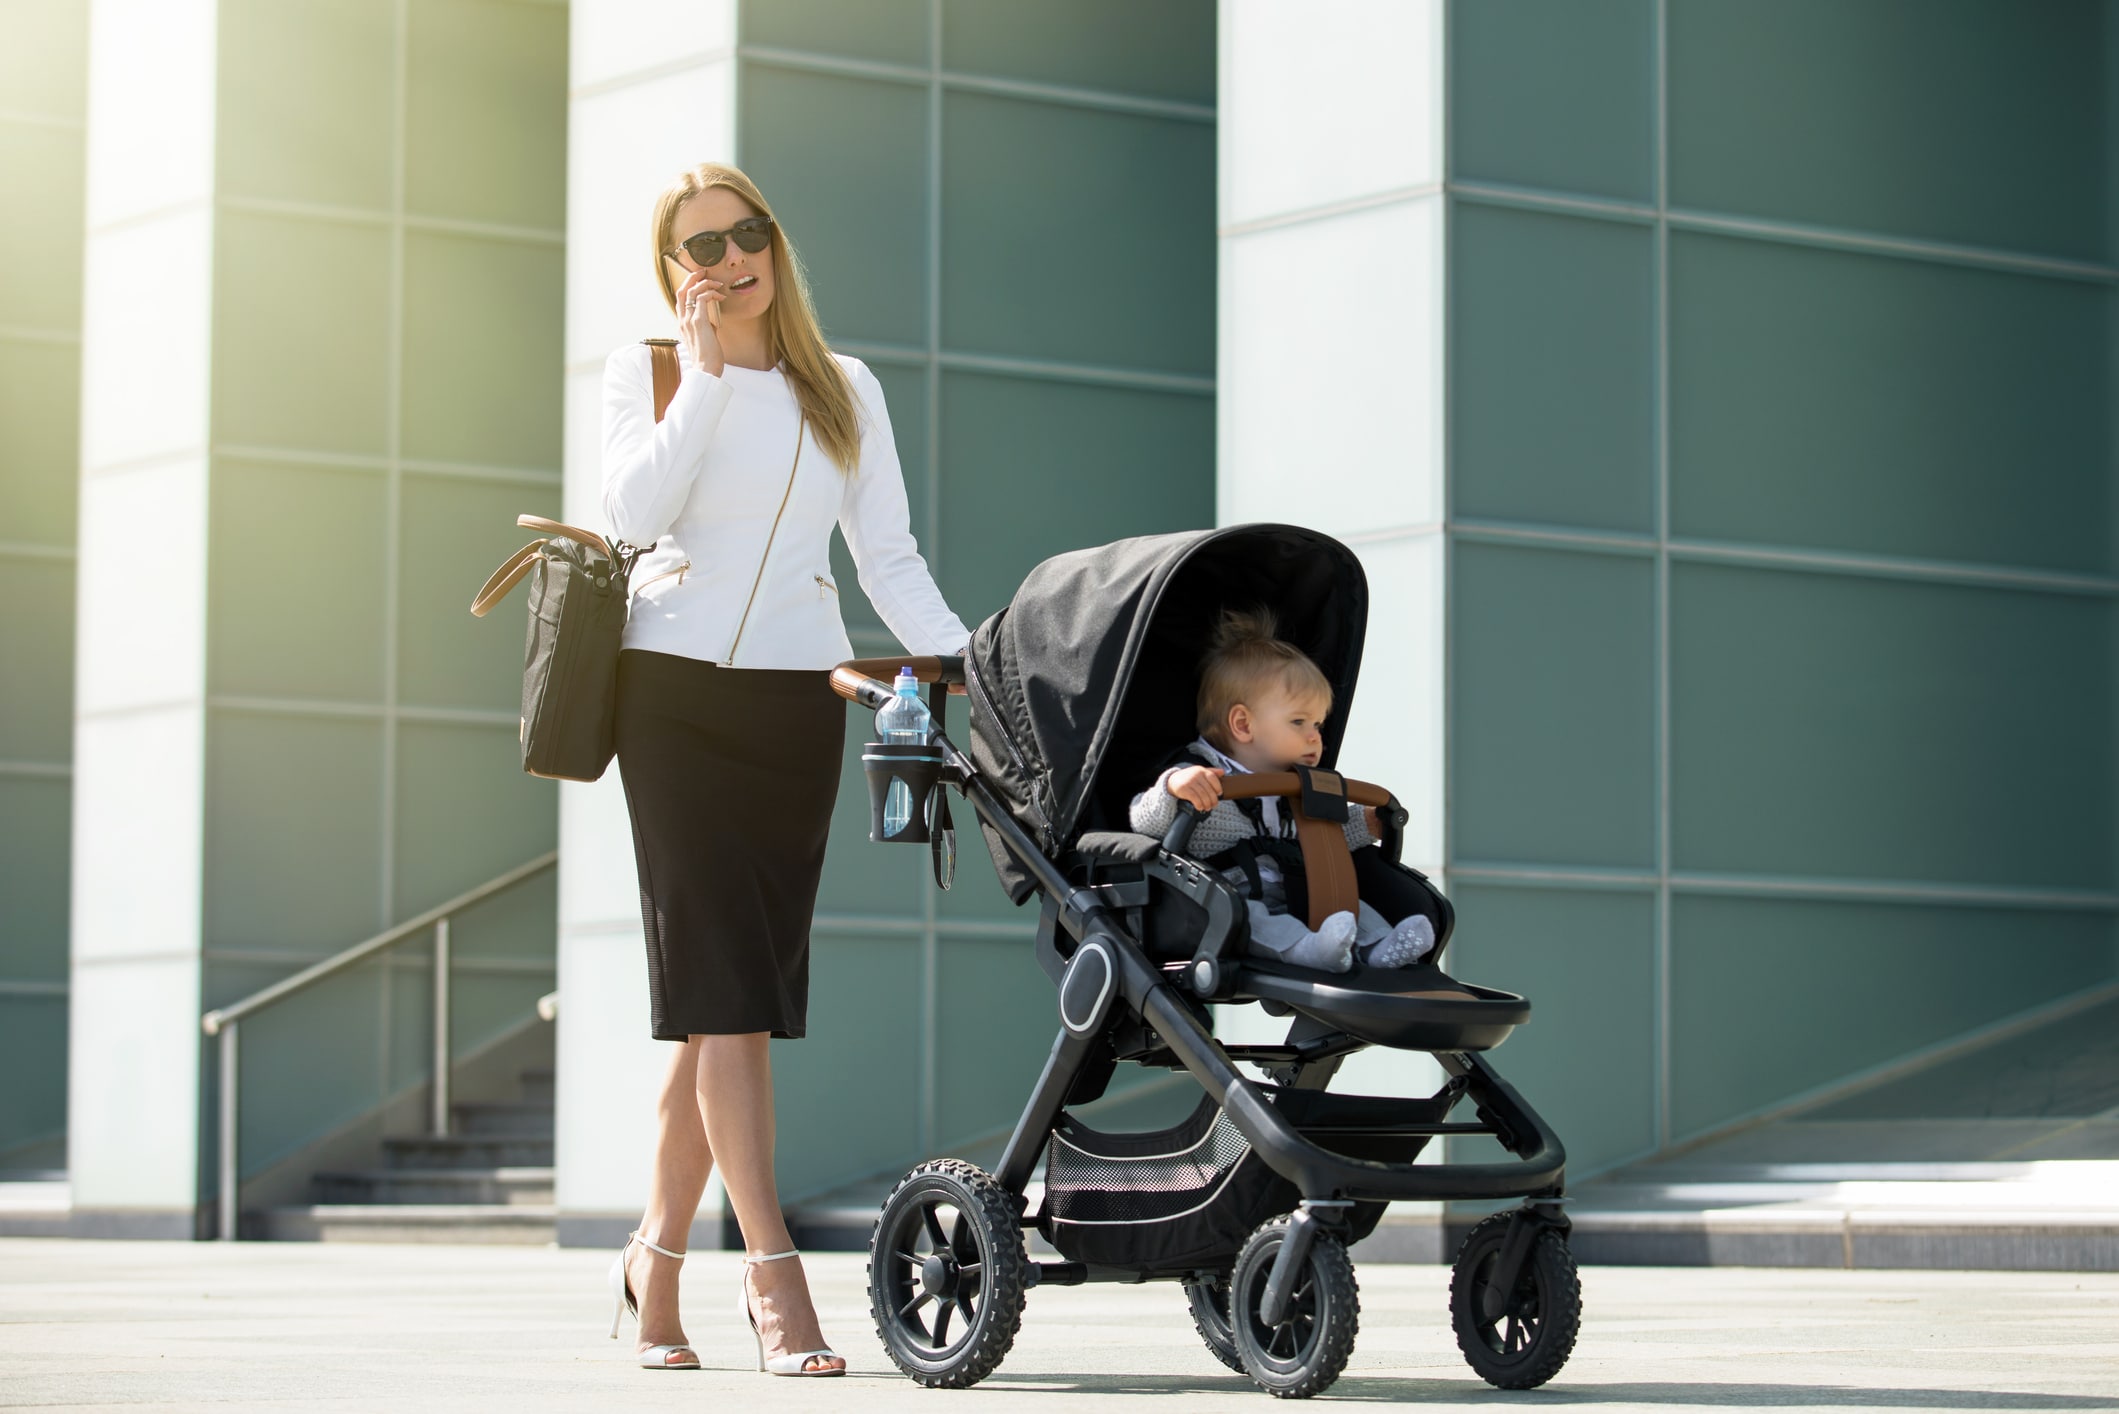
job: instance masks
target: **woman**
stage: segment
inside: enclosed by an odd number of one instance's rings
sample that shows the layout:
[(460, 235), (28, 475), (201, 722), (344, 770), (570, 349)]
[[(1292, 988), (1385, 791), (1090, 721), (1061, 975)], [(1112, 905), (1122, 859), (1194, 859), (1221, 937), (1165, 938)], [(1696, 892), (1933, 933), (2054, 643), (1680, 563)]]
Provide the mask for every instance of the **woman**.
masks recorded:
[(805, 1034), (809, 926), (841, 764), (844, 709), (828, 687), (828, 669), (851, 655), (827, 558), (833, 524), (842, 529), (869, 598), (912, 653), (961, 653), (969, 634), (938, 593), (910, 533), (906, 494), (879, 382), (860, 361), (830, 353), (812, 310), (798, 260), (763, 196), (740, 170), (706, 163), (684, 174), (655, 202), (651, 231), (659, 284), (678, 321), (681, 379), (660, 423), (655, 420), (651, 348), (632, 344), (608, 358), (604, 394), (604, 508), (613, 538), (652, 549), (633, 571), (636, 594), (618, 664), (617, 753), (633, 827), (646, 936), (653, 1036), (679, 1043), (659, 1096), (659, 1131), (646, 1211), (611, 1272), (620, 1309), (638, 1306), (640, 1363), (656, 1369), (698, 1368), (679, 1324), (678, 1265), (709, 1172), (717, 1161), (748, 1250), (739, 1300), (756, 1333), (760, 1368), (787, 1375), (842, 1375), (846, 1363), (825, 1346), (805, 1278), (778, 1205), (773, 1172), (774, 1123), (768, 1040)]

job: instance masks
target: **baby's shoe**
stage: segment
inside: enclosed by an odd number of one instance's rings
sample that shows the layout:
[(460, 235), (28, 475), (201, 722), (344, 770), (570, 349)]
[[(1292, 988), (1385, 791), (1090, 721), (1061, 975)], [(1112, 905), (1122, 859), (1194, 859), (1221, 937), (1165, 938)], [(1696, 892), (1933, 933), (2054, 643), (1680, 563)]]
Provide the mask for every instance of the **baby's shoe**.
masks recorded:
[(1328, 916), (1317, 929), (1280, 956), (1283, 960), (1296, 965), (1334, 973), (1344, 973), (1352, 970), (1357, 921), (1352, 911), (1340, 911)]
[(1435, 940), (1433, 925), (1425, 915), (1416, 913), (1399, 923), (1388, 935), (1367, 946), (1364, 960), (1367, 966), (1381, 968), (1401, 968), (1413, 965), (1432, 951)]

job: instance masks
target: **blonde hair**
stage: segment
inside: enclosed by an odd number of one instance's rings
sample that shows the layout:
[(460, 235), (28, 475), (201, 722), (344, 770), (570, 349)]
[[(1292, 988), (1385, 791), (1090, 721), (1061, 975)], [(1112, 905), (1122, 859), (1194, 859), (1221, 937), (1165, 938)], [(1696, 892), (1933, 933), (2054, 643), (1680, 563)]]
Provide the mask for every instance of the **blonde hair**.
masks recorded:
[(1230, 709), (1240, 703), (1248, 704), (1263, 689), (1279, 687), (1291, 698), (1321, 697), (1328, 712), (1333, 696), (1332, 685), (1315, 663), (1298, 648), (1276, 636), (1277, 624), (1270, 610), (1260, 608), (1250, 611), (1225, 610), (1215, 627), (1202, 666), (1196, 725), (1201, 734), (1218, 747), (1228, 750), (1227, 721)]
[(840, 470), (851, 473), (859, 463), (860, 431), (856, 397), (845, 372), (832, 355), (814, 311), (802, 262), (775, 215), (753, 182), (735, 166), (704, 162), (682, 173), (655, 200), (651, 222), (651, 246), (658, 284), (673, 314), (677, 312), (676, 292), (666, 254), (677, 243), (673, 224), (686, 201), (712, 188), (726, 188), (771, 222), (770, 237), (777, 290), (765, 316), (768, 353), (780, 364), (815, 439)]

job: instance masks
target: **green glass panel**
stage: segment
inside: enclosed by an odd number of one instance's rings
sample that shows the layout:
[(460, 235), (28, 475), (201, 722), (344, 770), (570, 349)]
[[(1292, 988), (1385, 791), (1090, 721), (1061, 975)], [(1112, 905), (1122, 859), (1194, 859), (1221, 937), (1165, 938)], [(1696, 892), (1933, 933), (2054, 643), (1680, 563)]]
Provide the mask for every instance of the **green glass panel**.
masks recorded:
[(559, 231), (565, 227), (568, 13), (562, 5), (523, 5), (517, 0), (417, 0), (411, 5), (407, 66), (406, 205), (415, 214)]
[(2103, 599), (1683, 563), (1672, 571), (1672, 770), (1674, 859), (1679, 869), (2105, 889), (2114, 886), (2113, 606)]
[(0, 761), (64, 764), (72, 758), (75, 565), (73, 561), (0, 557), (0, 603), (9, 606), (0, 617), (0, 734)]
[(2096, 1119), (2119, 1107), (2119, 999), (2079, 1010), (2021, 1033), (2009, 1034), (1804, 1115), (1804, 1120), (1857, 1122), (1902, 1119), (1979, 1120), (2021, 1118)]
[(1531, 1019), (1492, 1054), (1495, 1066), (1560, 1134), (1567, 1148), (1570, 1175), (1577, 1178), (1649, 1151), (1655, 1147), (1655, 902), (1651, 893), (1561, 890), (1465, 883), (1452, 893), (1458, 920), (1444, 962), (1453, 975), (1527, 996), (1532, 1004)]
[[(937, 569), (929, 532), (927, 401), (925, 367), (870, 359), (864, 361), (882, 385), (909, 503), (910, 527), (932, 572)], [(831, 549), (832, 575), (840, 595), (841, 614), (860, 654), (868, 653), (861, 640), (863, 635), (878, 635), (896, 644), (858, 583), (857, 569), (840, 533), (834, 533)]]
[(0, 775), (0, 941), (0, 981), (65, 982), (69, 974), (69, 873), (72, 782), (68, 779)]
[(1201, 527), (1213, 524), (1213, 401), (1207, 397), (953, 372), (944, 377), (942, 404), (941, 586), (951, 606), (969, 627), (1006, 605), (1029, 569), (1053, 554), (1134, 535)]
[[(777, 1138), (776, 1169), (783, 1202), (916, 1159), (921, 1039), (921, 946), (917, 938), (846, 936), (821, 932), (812, 938), (808, 1038), (772, 1043), (775, 1094), (782, 1121)], [(829, 1117), (829, 1122), (791, 1122), (794, 1116)]]
[(557, 247), (416, 231), (406, 236), (406, 297), (403, 360), (403, 453), (407, 458), (553, 470), (560, 467), (563, 305), (563, 252)]
[(1655, 53), (1654, 6), (1650, 0), (1452, 0), (1449, 9), (1449, 116), (1452, 174), (1460, 179), (1593, 193), (1642, 201), (1653, 201)]
[(2092, 284), (1678, 232), (1671, 239), (1672, 518), (1677, 535), (2098, 572), (2113, 566), (2111, 378), (2114, 295)]
[(2037, 912), (1681, 895), (1674, 901), (1671, 942), (1673, 1137), (1678, 1139), (2112, 977), (2112, 920), (2101, 912)]
[[(240, 1170), (248, 1176), (367, 1112), (383, 1099), (381, 1054), (383, 977), (380, 963), (372, 960), (317, 983), (243, 1020), (240, 1051)], [(224, 1006), (293, 974), (295, 967), (221, 961), (208, 964), (205, 985), (208, 1006)]]
[(2094, 258), (2105, 250), (2101, 202), (2115, 156), (2106, 146), (2103, 112), (2109, 7), (2096, 0), (2050, 0), (2030, 7), (2008, 0), (1873, 0), (1857, 5), (1828, 0), (1672, 0), (1669, 18), (1670, 163), (1673, 200), (1681, 206), (1942, 240)]
[(85, 157), (83, 130), (0, 122), (0, 181), (6, 182), (6, 197), (0, 201), (0, 326), (11, 325), (44, 332), (75, 331), (81, 323)]
[(937, 1144), (949, 1152), (1009, 1131), (1023, 1111), (1059, 1028), (1054, 989), (1037, 964), (1028, 941), (946, 938), (941, 939), (937, 1000), (939, 1020)]
[[(522, 772), (516, 731), (506, 726), (404, 722), (397, 730), (394, 918), (410, 917), (553, 849), (557, 839), (556, 785)], [(553, 942), (548, 912), (543, 919), (541, 950), (548, 955)]]
[[(743, 162), (798, 251), (807, 272), (816, 313), (832, 340), (876, 340), (923, 348), (927, 341), (927, 94), (923, 87), (796, 72), (746, 63), (739, 88)], [(814, 140), (820, 130), (834, 134), (827, 144)]]
[[(557, 874), (555, 866), (451, 916), (451, 958), (464, 964), (483, 987), (508, 969), (536, 966), (548, 982), (531, 1000), (550, 990), (549, 974), (556, 965), (556, 926)], [(456, 892), (484, 883), (501, 869), (477, 870), (465, 867), (464, 875), (479, 874), (469, 885), (443, 885)], [(539, 817), (556, 824), (556, 804), (530, 811), (533, 827)], [(533, 849), (514, 860), (518, 865), (553, 847), (549, 837), (541, 849)], [(522, 829), (517, 836), (528, 836), (532, 830)], [(552, 790), (553, 782), (536, 782)], [(528, 1016), (527, 1007), (516, 1021)]]
[(0, 524), (6, 527), (4, 538), (24, 544), (71, 546), (75, 541), (78, 498), (78, 454), (80, 346), (70, 343), (14, 342), (0, 339)]
[(930, 0), (765, 0), (764, 4), (753, 1), (736, 6), (742, 44), (762, 46), (865, 59), (925, 68), (929, 63)]
[[(216, 214), (213, 421), (216, 442), (381, 456), (388, 451), (389, 232), (382, 227), (222, 210)], [(488, 332), (496, 311), (480, 310)]]
[(1450, 683), (1452, 854), (1455, 860), (1645, 867), (1655, 864), (1654, 566), (1649, 559), (1457, 542), (1452, 549), (1450, 608), (1453, 679)]
[(64, 996), (0, 996), (0, 1063), (10, 1081), (0, 1088), (0, 1153), (59, 1135), (67, 1125), (68, 998)]
[(217, 708), (209, 716), (206, 771), (205, 926), (207, 946), (265, 948), (328, 955), (369, 937), (387, 925), (382, 888), (382, 724), (375, 720), (269, 714)]
[(520, 586), (482, 619), (467, 612), (471, 599), (493, 569), (534, 535), (514, 524), (518, 513), (559, 515), (559, 488), (508, 484), (407, 473), (402, 480), (399, 568), (398, 697), (405, 705), (473, 708), (514, 713), (520, 701), (528, 586)]
[(1457, 203), (1452, 212), (1451, 422), (1453, 507), (1455, 514), (1654, 533), (1655, 281), (1653, 232), (1645, 227)]
[[(1016, 945), (1027, 959), (1037, 919), (1036, 903), (1012, 904), (998, 878), (990, 852), (973, 808), (953, 793), (950, 807), (957, 834), (957, 864), (954, 884), (948, 892), (937, 894), (937, 916), (946, 921), (1005, 924), (1020, 933)], [(969, 740), (968, 713), (959, 697), (950, 719), (949, 734), (960, 746)]]
[(384, 695), (384, 623), (377, 578), (387, 518), (387, 485), (383, 473), (294, 464), (263, 464), (224, 457), (216, 461), (210, 490), (209, 581), (209, 688), (217, 694), (379, 703)]
[(1160, 0), (1148, 5), (1135, 0), (1069, 0), (1065, 3), (996, 4), (989, 0), (942, 0), (943, 67), (952, 73), (1016, 79), (1208, 105), (1216, 103), (1216, 12), (1213, 0)]
[(392, 204), (392, 166), (395, 146), (396, 8), (389, 0), (314, 0), (294, 5), (282, 0), (224, 0), (219, 8), (216, 95), (218, 103), (216, 176), (224, 194), (387, 212)]
[(78, 121), (85, 118), (88, 63), (89, 0), (0, 0), (0, 33), (6, 33), (9, 43), (0, 49), (0, 94), (7, 94), (7, 106), (18, 112)]
[(943, 343), (949, 350), (1014, 355), (1210, 375), (1215, 367), (1215, 129), (1208, 125), (1056, 106), (954, 91), (944, 103)]

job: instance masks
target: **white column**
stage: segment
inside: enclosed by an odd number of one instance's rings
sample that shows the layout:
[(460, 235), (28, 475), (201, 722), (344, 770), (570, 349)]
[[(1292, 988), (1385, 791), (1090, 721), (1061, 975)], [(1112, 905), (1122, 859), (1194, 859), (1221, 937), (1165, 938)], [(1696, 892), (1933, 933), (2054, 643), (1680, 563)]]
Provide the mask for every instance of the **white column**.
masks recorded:
[[(647, 250), (652, 200), (677, 173), (702, 161), (734, 161), (735, 0), (575, 0), (571, 13), (566, 322), (565, 508), (568, 522), (600, 528), (600, 394), (604, 359), (615, 347), (646, 337), (674, 337), (674, 322), (660, 296)], [(601, 782), (561, 786), (556, 1187), (561, 1245), (615, 1245), (637, 1221), (645, 1200), (654, 1133), (654, 1100), (672, 1048), (650, 1040), (644, 949), (630, 828), (615, 762)], [(702, 1245), (718, 1245), (721, 1198), (717, 1181), (702, 1205), (696, 1231)], [(680, 1245), (684, 1235), (662, 1234), (664, 1245)]]
[[(1273, 0), (1221, 0), (1219, 31), (1219, 299), (1217, 515), (1221, 524), (1279, 520), (1324, 530), (1355, 547), (1369, 576), (1370, 604), (1364, 667), (1340, 759), (1344, 771), (1391, 787), (1411, 812), (1404, 859), (1431, 874), (1444, 862), (1445, 577), (1443, 11), (1441, 0), (1326, 0), (1302, 7), (1298, 20)], [(1428, 1093), (1440, 1075), (1427, 1057), (1371, 1049), (1347, 1065), (1342, 1086), (1377, 1093)], [(1246, 1007), (1229, 1014), (1231, 1028), (1286, 1029)]]
[(73, 833), (69, 1167), (78, 1234), (186, 1236), (194, 1231), (199, 1197), (201, 865), (203, 803), (206, 517), (216, 2), (212, 0), (97, 0), (91, 12)]

